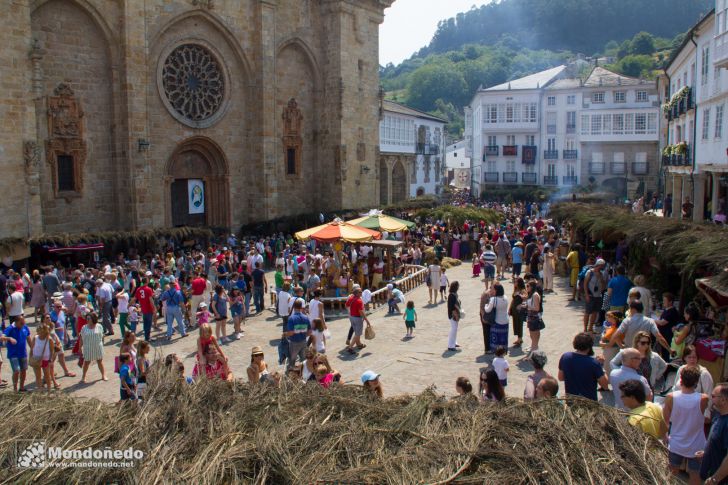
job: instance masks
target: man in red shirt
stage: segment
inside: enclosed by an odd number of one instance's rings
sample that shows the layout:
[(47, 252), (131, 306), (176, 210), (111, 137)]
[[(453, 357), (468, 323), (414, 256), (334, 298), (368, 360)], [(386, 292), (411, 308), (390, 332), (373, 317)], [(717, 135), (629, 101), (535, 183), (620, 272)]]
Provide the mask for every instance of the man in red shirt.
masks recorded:
[(362, 290), (358, 287), (353, 289), (353, 293), (346, 302), (346, 306), (349, 310), (349, 317), (354, 333), (354, 337), (350, 342), (347, 349), (349, 353), (356, 354), (355, 346), (358, 349), (362, 349), (367, 346), (361, 342), (361, 336), (364, 331), (363, 323), (366, 322), (367, 326), (371, 326), (367, 318), (364, 308), (364, 304), (361, 296)]
[(143, 320), (143, 325), (145, 340), (150, 342), (151, 331), (155, 310), (156, 310), (153, 298), (153, 291), (148, 285), (149, 279), (146, 277), (142, 279), (142, 285), (136, 291), (133, 298), (140, 304)]
[(195, 315), (195, 325), (197, 324), (196, 319), (196, 315), (200, 303), (204, 301), (206, 302), (206, 298), (209, 294), (211, 290), (211, 285), (207, 280), (200, 272), (196, 272), (194, 278), (191, 283), (191, 311), (192, 315)]

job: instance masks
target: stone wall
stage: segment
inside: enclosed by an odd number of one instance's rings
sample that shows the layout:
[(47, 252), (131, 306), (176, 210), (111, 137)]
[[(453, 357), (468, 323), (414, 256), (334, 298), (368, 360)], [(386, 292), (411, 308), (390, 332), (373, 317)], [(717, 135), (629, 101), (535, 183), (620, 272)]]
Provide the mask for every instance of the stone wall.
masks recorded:
[[(224, 184), (216, 184), (215, 201), (225, 201), (225, 221), (231, 227), (284, 215), (377, 204), (379, 193), (377, 176), (379, 133), (378, 27), (386, 0), (240, 0), (236, 1), (180, 0), (12, 0), (0, 20), (4, 88), (0, 101), (0, 165), (4, 170), (0, 186), (7, 195), (6, 214), (0, 236), (113, 229), (138, 229), (171, 225), (171, 183), (176, 175), (169, 172), (182, 147), (195, 146), (227, 174)], [(224, 66), (227, 85), (223, 113), (206, 126), (191, 126), (169, 113), (158, 83), (160, 63), (171, 49), (183, 42), (199, 43), (212, 51)], [(47, 138), (47, 98), (60, 83), (69, 84), (83, 110), (87, 151), (83, 188), (79, 197), (55, 197), (53, 176), (42, 152)], [(282, 109), (291, 97), (296, 99), (304, 116), (302, 173), (299, 180), (286, 179), (281, 136)], [(23, 141), (35, 142), (41, 150), (39, 185), (34, 196), (29, 185), (16, 183), (24, 174)], [(34, 38), (38, 41), (31, 60), (29, 56)]]

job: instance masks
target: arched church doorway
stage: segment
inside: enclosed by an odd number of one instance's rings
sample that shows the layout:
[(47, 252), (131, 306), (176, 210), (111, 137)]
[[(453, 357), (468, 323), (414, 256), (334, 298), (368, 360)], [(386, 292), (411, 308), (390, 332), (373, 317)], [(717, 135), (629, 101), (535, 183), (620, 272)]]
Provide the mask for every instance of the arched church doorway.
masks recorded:
[(212, 141), (202, 138), (194, 138), (181, 143), (170, 158), (167, 167), (165, 181), (167, 200), (168, 225), (175, 227), (184, 226), (193, 226), (230, 227), (229, 174), (228, 165), (220, 148)]
[(392, 203), (395, 203), (403, 201), (407, 199), (407, 181), (405, 169), (401, 161), (397, 161), (394, 165), (392, 171)]

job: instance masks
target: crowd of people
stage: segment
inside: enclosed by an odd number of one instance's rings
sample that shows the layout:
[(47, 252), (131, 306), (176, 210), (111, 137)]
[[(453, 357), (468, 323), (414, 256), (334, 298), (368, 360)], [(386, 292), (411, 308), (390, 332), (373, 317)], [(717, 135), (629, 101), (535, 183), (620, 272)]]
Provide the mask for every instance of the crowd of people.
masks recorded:
[[(346, 380), (331, 364), (327, 352), (331, 345), (324, 299), (345, 297), (350, 326), (344, 347), (353, 357), (366, 347), (365, 339), (375, 332), (369, 318), (373, 291), (386, 290), (389, 314), (401, 314), (406, 340), (413, 339), (418, 317), (415, 303), (396, 284), (410, 264), (426, 268), (429, 304), (445, 303), (449, 325), (447, 352), (459, 352), (458, 330), (465, 313), (458, 293), (462, 284), (483, 285), (478, 307), (488, 365), (480, 374), (477, 391), (466, 376), (458, 377), (454, 385), (458, 396), (501, 403), (508, 395), (511, 350), (524, 346), (524, 324), (530, 344), (521, 362), (532, 367), (524, 389), (513, 395), (528, 400), (575, 396), (597, 401), (600, 392), (625, 414), (630, 423), (667, 444), (671, 469), (688, 473), (691, 483), (725, 483), (728, 478), (728, 384), (714, 384), (709, 372), (699, 365), (694, 343), (697, 309), (688, 306), (682, 316), (674, 306), (675, 296), (663, 293), (660, 303), (645, 286), (644, 276), (627, 277), (625, 266), (630, 248), (621, 240), (612, 259), (586, 252), (576, 241), (569, 241), (569, 227), (555, 227), (548, 218), (548, 204), (487, 204), (504, 215), (504, 220), (499, 226), (471, 220), (456, 226), (446, 221), (418, 220), (415, 228), (407, 233), (388, 235), (405, 241), (399, 253), (386, 255), (392, 266), (385, 269), (385, 253), (366, 244), (344, 244), (339, 247), (297, 242), (282, 234), (239, 241), (233, 236), (204, 250), (170, 248), (152, 255), (125, 254), (94, 266), (53, 264), (32, 271), (5, 269), (0, 276), (0, 294), (4, 295), (1, 344), (6, 346), (14, 391), (25, 392), (28, 366), (35, 372), (35, 389), (58, 390), (57, 363), (65, 376), (76, 377), (65, 358), (77, 356), (84, 384), (94, 363), (102, 380), (109, 380), (103, 357), (109, 346), (104, 337), (120, 336), (113, 371), (118, 374), (120, 401), (143, 399), (152, 345), (196, 334), (195, 366), (187, 377), (180, 357), (169, 353), (163, 364), (176, 370), (191, 384), (202, 378), (234, 380), (225, 344), (244, 337), (246, 320), (270, 308), (282, 321), (277, 360), (286, 370), (282, 375), (266, 362), (264, 348), (254, 345), (246, 372), (249, 383), (278, 386), (282, 379), (316, 383), (326, 389)], [(546, 371), (547, 357), (539, 342), (550, 315), (544, 315), (544, 301), (553, 293), (558, 264), (565, 267), (574, 301), (584, 300), (583, 331), (573, 338), (573, 351), (561, 355), (555, 377)], [(473, 280), (452, 281), (442, 263), (445, 256), (471, 262)], [(379, 399), (385, 396), (379, 374), (367, 369), (359, 378), (364, 390)], [(674, 383), (667, 383), (665, 371), (679, 363)], [(25, 322), (32, 319), (33, 333)]]

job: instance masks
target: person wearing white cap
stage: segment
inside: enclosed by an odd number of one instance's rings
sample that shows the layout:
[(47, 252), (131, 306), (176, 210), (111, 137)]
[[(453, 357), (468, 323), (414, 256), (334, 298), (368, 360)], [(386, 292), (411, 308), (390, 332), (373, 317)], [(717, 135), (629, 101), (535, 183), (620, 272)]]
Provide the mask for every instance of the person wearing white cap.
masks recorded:
[(598, 258), (593, 267), (588, 270), (584, 278), (583, 284), (585, 296), (584, 332), (593, 332), (594, 325), (597, 319), (603, 303), (603, 296), (606, 286), (605, 279), (603, 273), (606, 263), (604, 259)]
[(371, 393), (375, 397), (380, 399), (383, 398), (383, 391), (381, 383), (379, 379), (380, 375), (371, 370), (367, 370), (362, 374), (361, 379), (364, 389)]

